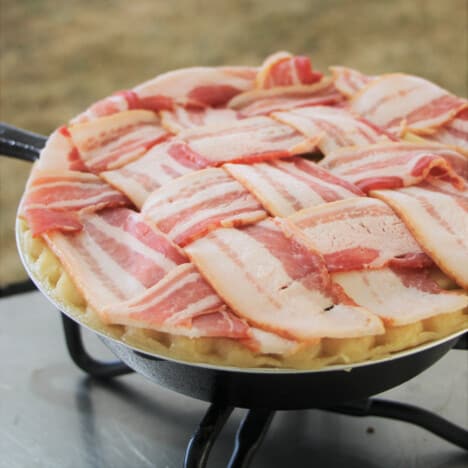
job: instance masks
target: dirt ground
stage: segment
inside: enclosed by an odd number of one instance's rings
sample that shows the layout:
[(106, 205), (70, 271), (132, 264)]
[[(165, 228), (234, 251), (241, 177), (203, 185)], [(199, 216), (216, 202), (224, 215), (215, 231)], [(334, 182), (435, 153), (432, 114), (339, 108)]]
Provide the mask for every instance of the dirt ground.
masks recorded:
[[(317, 68), (323, 70), (331, 64), (345, 64), (372, 74), (391, 71), (414, 73), (430, 79), (460, 95), (467, 96), (468, 28), (468, 0), (372, 0), (262, 0), (258, 1), (240, 0), (227, 2), (196, 0), (163, 1), (159, 0), (115, 1), (0, 0), (0, 118), (8, 123), (46, 134), (94, 101), (119, 89), (127, 88), (167, 70), (198, 64), (257, 64), (269, 53), (280, 50), (309, 55)], [(0, 166), (0, 285), (22, 278), (24, 274), (15, 250), (13, 232), (15, 212), (29, 169), (28, 164), (1, 158)]]

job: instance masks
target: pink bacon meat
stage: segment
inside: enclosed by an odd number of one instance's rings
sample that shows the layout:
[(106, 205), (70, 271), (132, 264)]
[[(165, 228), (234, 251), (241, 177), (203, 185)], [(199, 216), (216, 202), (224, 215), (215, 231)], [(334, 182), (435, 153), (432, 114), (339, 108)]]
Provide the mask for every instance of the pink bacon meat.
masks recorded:
[(237, 314), (259, 328), (276, 333), (288, 339), (314, 342), (323, 337), (349, 337), (383, 333), (383, 327), (380, 319), (361, 308), (352, 306), (348, 297), (331, 281), (321, 256), (304, 243), (303, 239), (279, 219), (275, 222), (268, 220), (240, 229), (224, 228), (215, 230), (186, 247), (187, 254), (218, 293)]
[(345, 109), (321, 106), (316, 106), (290, 110), (286, 112), (275, 112), (272, 117), (295, 128), (304, 135), (311, 137), (323, 134), (323, 136), (318, 146), (322, 153), (327, 154), (342, 147), (351, 146), (366, 146), (384, 140), (394, 140), (395, 138), (361, 118), (355, 116)]
[(320, 165), (344, 178), (366, 192), (375, 189), (387, 188), (391, 189), (417, 184), (426, 179), (441, 178), (449, 181), (456, 187), (462, 190), (465, 185), (464, 179), (468, 174), (468, 160), (455, 150), (445, 146), (432, 143), (389, 142), (375, 144), (360, 148), (350, 147), (333, 152), (327, 155)]
[(154, 222), (156, 226), (177, 244), (183, 246), (213, 229), (220, 226), (240, 226), (260, 220), (267, 215), (258, 201), (237, 181), (222, 169), (218, 168), (208, 168), (182, 177), (167, 184), (163, 188), (152, 193), (143, 206), (142, 211), (146, 218)]
[(115, 208), (92, 214), (84, 214), (79, 218), (84, 228), (78, 233), (63, 233), (55, 232), (47, 233), (44, 237), (52, 251), (56, 254), (78, 288), (91, 306), (100, 314), (106, 306), (127, 300), (153, 286), (176, 266), (187, 262), (185, 255), (160, 232), (145, 222), (140, 214), (125, 208)]
[(199, 169), (207, 167), (210, 163), (190, 149), (186, 143), (173, 139), (155, 146), (148, 151), (144, 156), (116, 170), (102, 172), (100, 176), (128, 196), (140, 210), (146, 200), (152, 192), (174, 179)]
[(306, 138), (292, 128), (267, 117), (254, 117), (241, 120), (228, 125), (213, 125), (181, 132), (178, 137), (186, 142), (193, 151), (208, 161), (214, 166), (227, 162), (253, 162), (284, 157), (311, 152), (315, 148), (318, 138), (312, 139)]
[(82, 226), (78, 216), (78, 212), (91, 212), (100, 210), (104, 208), (131, 205), (130, 201), (121, 193), (116, 190), (93, 174), (71, 171), (57, 171), (34, 169), (31, 175), (24, 198), (21, 205), (20, 215), (26, 219), (34, 236), (53, 230), (70, 231), (80, 230)]
[(169, 134), (160, 125), (159, 117), (154, 112), (139, 110), (128, 111), (100, 118), (88, 123), (77, 124), (69, 128), (71, 137), (79, 152), (81, 158), (86, 166), (93, 172), (100, 172), (105, 170), (118, 168), (140, 157), (153, 146), (167, 138)]
[(390, 264), (410, 268), (419, 268), (433, 264), (431, 259), (426, 255), (407, 229), (404, 224), (386, 204), (378, 200), (363, 197), (334, 202), (303, 210), (289, 217), (290, 221), (300, 228), (312, 244), (324, 257), (328, 271), (332, 272), (367, 269), (378, 269)]
[(277, 216), (286, 216), (305, 208), (346, 198), (365, 195), (357, 187), (325, 170), (314, 163), (300, 157), (284, 159), (252, 164), (227, 164), (223, 166), (226, 170), (258, 198), (270, 214)]
[(275, 87), (288, 86), (304, 84), (312, 84), (322, 79), (322, 73), (312, 70), (312, 64), (309, 58), (304, 56), (294, 56), (287, 52), (278, 52), (268, 57), (261, 66), (255, 79), (256, 87), (260, 89), (267, 89)]
[(351, 109), (373, 123), (396, 133), (401, 132), (402, 128), (421, 134), (429, 134), (453, 118), (459, 112), (468, 106), (466, 101), (451, 94), (442, 88), (424, 79), (410, 75), (398, 74), (388, 74), (374, 80), (360, 92), (354, 96), (351, 102)]

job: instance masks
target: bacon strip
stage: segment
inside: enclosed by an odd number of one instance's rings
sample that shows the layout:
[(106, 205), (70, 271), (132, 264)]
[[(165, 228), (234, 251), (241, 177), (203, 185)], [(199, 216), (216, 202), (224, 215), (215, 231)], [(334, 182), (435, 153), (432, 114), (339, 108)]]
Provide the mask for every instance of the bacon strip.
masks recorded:
[(294, 56), (287, 52), (279, 52), (269, 56), (263, 63), (258, 72), (255, 81), (256, 87), (260, 89), (267, 89), (275, 87), (288, 86), (304, 84), (311, 84), (321, 80), (323, 76), (322, 73), (312, 70), (312, 64), (309, 58), (304, 56)]
[(250, 327), (250, 338), (242, 340), (243, 344), (254, 352), (262, 354), (271, 354), (283, 356), (293, 354), (303, 347), (304, 343), (299, 341), (287, 339), (277, 334), (266, 331), (256, 327)]
[(468, 305), (468, 295), (462, 291), (445, 291), (440, 288), (435, 281), (430, 278), (427, 270), (407, 270), (384, 268), (380, 270), (339, 273), (332, 275), (333, 278), (355, 302), (376, 314), (382, 319), (387, 326), (402, 326), (438, 315), (453, 312), (462, 309)]
[(264, 163), (246, 164), (227, 164), (223, 166), (226, 170), (260, 200), (263, 205), (273, 216), (287, 216), (301, 209), (346, 198), (365, 195), (358, 188), (323, 169), (316, 164), (300, 157), (294, 157), (289, 159), (269, 161)]
[(192, 150), (210, 162), (211, 165), (219, 165), (226, 162), (253, 162), (284, 157), (312, 152), (318, 140), (305, 138), (295, 130), (268, 117), (254, 117), (235, 122), (229, 125), (212, 125), (182, 132), (177, 136), (186, 142)]
[(229, 67), (197, 67), (181, 69), (162, 74), (138, 86), (134, 90), (140, 98), (144, 98), (156, 95), (163, 95), (174, 99), (178, 104), (205, 107), (215, 107), (224, 105), (235, 95), (253, 88), (257, 69), (252, 67)]
[(440, 127), (435, 133), (426, 137), (430, 140), (450, 145), (455, 146), (466, 155), (468, 155), (468, 107), (457, 114), (454, 119)]
[(36, 163), (37, 168), (44, 171), (88, 171), (70, 137), (68, 129), (64, 126), (62, 126), (54, 131), (49, 137), (44, 147), (41, 151), (39, 159)]
[(112, 95), (93, 103), (88, 109), (71, 120), (70, 123), (73, 124), (83, 123), (95, 120), (102, 117), (129, 110), (149, 110), (153, 111), (170, 110), (173, 108), (173, 99), (163, 95), (157, 95), (147, 96), (144, 98), (140, 98), (137, 93), (131, 90), (124, 90), (116, 92)]
[(145, 155), (129, 164), (113, 171), (105, 171), (100, 174), (104, 179), (119, 190), (127, 195), (140, 210), (146, 200), (152, 192), (174, 179), (191, 172), (209, 166), (208, 162), (195, 153), (183, 142), (176, 140), (172, 140), (157, 145), (148, 151)]
[(156, 144), (167, 138), (168, 134), (159, 124), (159, 117), (154, 113), (149, 111), (135, 110), (120, 113), (98, 119), (91, 122), (74, 125), (69, 130), (73, 141), (76, 146), (83, 161), (91, 171), (97, 172), (120, 167), (139, 157)]
[(189, 107), (176, 106), (173, 111), (165, 111), (161, 112), (161, 122), (163, 127), (168, 131), (176, 134), (184, 130), (213, 124), (219, 124), (226, 125), (239, 120), (240, 116), (237, 112), (231, 109), (221, 108), (210, 108), (206, 107), (202, 108), (197, 107), (187, 108)]
[(102, 314), (107, 323), (135, 326), (192, 338), (205, 337), (220, 337), (236, 339), (256, 353), (284, 355), (294, 353), (301, 345), (297, 342), (283, 338), (278, 335), (250, 326), (244, 320), (239, 318), (229, 309), (192, 264), (184, 264), (176, 267), (154, 286), (128, 301), (105, 308)]
[(81, 211), (93, 212), (108, 207), (112, 207), (130, 205), (130, 201), (126, 197), (93, 174), (62, 170), (54, 171), (35, 168), (32, 173), (21, 205), (20, 216), (26, 219), (34, 236), (38, 235), (51, 230), (73, 231), (80, 230), (82, 226), (79, 220), (77, 213)]
[(91, 306), (100, 314), (106, 306), (127, 300), (155, 284), (177, 265), (188, 262), (183, 253), (162, 234), (145, 222), (140, 214), (124, 208), (116, 208), (93, 214), (83, 214), (80, 218), (84, 229), (78, 233), (66, 234), (57, 232), (47, 233), (44, 237), (52, 251), (56, 254), (80, 291)]
[(465, 185), (463, 178), (468, 176), (468, 160), (455, 150), (442, 145), (431, 143), (411, 143), (403, 142), (395, 143), (391, 142), (375, 144), (360, 148), (347, 148), (328, 154), (320, 165), (338, 174), (364, 191), (385, 188), (396, 188), (418, 184), (425, 179), (442, 178), (449, 181), (459, 189), (463, 189)]
[(173, 241), (177, 244), (182, 246), (220, 226), (228, 227), (245, 225), (263, 219), (267, 215), (260, 204), (242, 185), (223, 170), (218, 168), (209, 168), (186, 175), (165, 185), (163, 189), (155, 191), (146, 201), (142, 209), (142, 213)]
[[(383, 333), (383, 328), (379, 319), (364, 309), (348, 305), (350, 300), (330, 280), (322, 257), (303, 243), (302, 239), (284, 227), (285, 231), (270, 219), (241, 229), (220, 228), (186, 247), (186, 252), (217, 292), (236, 313), (261, 329), (273, 332), (290, 339), (312, 341), (325, 337), (345, 337), (369, 335)], [(281, 220), (276, 221), (282, 226)]]
[(354, 69), (342, 66), (334, 66), (329, 68), (332, 72), (335, 86), (341, 93), (347, 97), (351, 97), (364, 88), (368, 84), (376, 78), (375, 76), (368, 76)]
[(251, 117), (261, 115), (268, 115), (276, 111), (320, 105), (331, 105), (339, 103), (343, 97), (338, 93), (330, 79), (325, 79), (313, 85), (296, 86), (273, 88), (265, 90), (255, 90), (243, 93), (235, 97), (228, 103), (228, 107), (238, 111), (240, 116), (245, 117)]
[(252, 88), (257, 69), (249, 67), (195, 67), (176, 70), (158, 76), (138, 86), (132, 90), (120, 91), (93, 104), (84, 112), (71, 120), (72, 124), (83, 123), (95, 120), (98, 118), (130, 110), (171, 111), (176, 103), (194, 106), (219, 106), (224, 104), (235, 95)]
[(211, 336), (241, 339), (246, 339), (250, 337), (249, 326), (230, 311), (210, 286), (200, 275), (194, 266), (188, 263), (177, 266), (172, 270), (159, 282), (139, 295), (125, 302), (116, 304), (104, 309), (102, 315), (107, 323), (127, 325), (146, 328), (179, 335), (193, 337)]
[(371, 125), (363, 119), (356, 117), (345, 109), (321, 106), (315, 106), (291, 110), (287, 112), (279, 112), (272, 114), (272, 117), (284, 123), (293, 127), (303, 134), (309, 137), (314, 137), (322, 134), (323, 136), (318, 145), (320, 151), (326, 155), (342, 147), (351, 146), (366, 146), (384, 140), (395, 139), (376, 127)]
[(463, 288), (468, 289), (468, 196), (467, 191), (461, 192), (455, 190), (448, 184), (438, 180), (415, 187), (410, 187), (397, 190), (378, 190), (371, 192), (372, 196), (378, 197), (390, 205), (404, 222), (418, 242), (443, 272)]
[(447, 122), (468, 105), (466, 101), (451, 94), (433, 83), (419, 77), (401, 74), (388, 74), (374, 80), (351, 100), (351, 109), (375, 124), (397, 133), (401, 130), (401, 126), (416, 133), (425, 134), (432, 133), (434, 129), (439, 127)]
[(366, 269), (377, 269), (389, 264), (397, 264), (401, 266), (420, 268), (431, 264), (431, 260), (426, 256), (403, 223), (385, 203), (371, 198), (360, 197), (343, 200), (314, 207), (301, 211), (288, 218), (303, 231), (312, 244), (324, 257), (328, 271), (333, 272)]

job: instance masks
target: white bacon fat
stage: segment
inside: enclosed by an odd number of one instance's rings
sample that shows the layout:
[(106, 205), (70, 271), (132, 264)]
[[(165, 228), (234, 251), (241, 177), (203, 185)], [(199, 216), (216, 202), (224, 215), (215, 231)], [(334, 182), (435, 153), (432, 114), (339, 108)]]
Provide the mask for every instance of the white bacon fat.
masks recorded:
[(468, 295), (462, 291), (444, 291), (438, 287), (437, 283), (429, 277), (426, 270), (408, 270), (384, 268), (379, 270), (367, 271), (356, 271), (332, 274), (333, 278), (355, 302), (381, 317), (387, 326), (402, 326), (438, 315), (457, 311), (462, 309), (468, 305)]
[(263, 219), (267, 215), (258, 201), (240, 183), (221, 168), (208, 168), (185, 176), (166, 184), (163, 188), (152, 193), (143, 206), (142, 213), (173, 241), (179, 245), (185, 245), (215, 228), (221, 226), (241, 226)]
[(320, 255), (310, 250), (296, 237), (287, 237), (273, 221), (267, 220), (242, 229), (218, 229), (188, 246), (186, 250), (190, 257), (217, 292), (238, 315), (247, 319), (251, 324), (291, 339), (311, 341), (324, 337), (349, 337), (383, 333), (383, 327), (379, 319), (364, 309), (342, 304), (339, 299), (345, 299), (334, 288)]
[(271, 161), (263, 163), (247, 164), (224, 164), (224, 168), (260, 200), (265, 208), (274, 216), (287, 216), (304, 208), (346, 198), (364, 195), (358, 188), (321, 168), (317, 164), (299, 157), (288, 158), (288, 159)]

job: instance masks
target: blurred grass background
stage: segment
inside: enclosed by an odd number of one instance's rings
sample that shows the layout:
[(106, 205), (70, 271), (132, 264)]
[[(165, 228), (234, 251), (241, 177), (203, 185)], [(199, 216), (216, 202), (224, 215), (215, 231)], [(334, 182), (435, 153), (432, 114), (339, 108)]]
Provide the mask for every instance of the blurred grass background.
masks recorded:
[[(74, 0), (0, 0), (0, 118), (8, 123), (40, 133), (47, 134), (94, 101), (117, 90), (127, 88), (167, 70), (194, 65), (243, 64), (259, 64), (266, 55), (280, 49), (311, 56), (315, 68), (323, 70), (329, 65), (344, 64), (371, 74), (393, 71), (399, 71), (421, 75), (460, 95), (467, 96), (468, 78), (468, 0), (256, 0), (241, 0), (222, 2), (211, 0), (184, 0), (172, 1), (150, 0), (96, 0), (89, 2)], [(25, 274), (18, 260), (14, 243), (14, 221), (16, 209), (30, 166), (26, 163), (0, 158), (0, 285), (23, 278)]]

